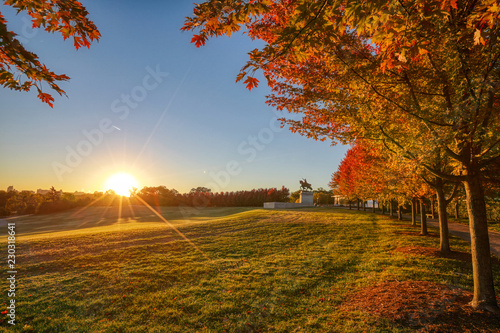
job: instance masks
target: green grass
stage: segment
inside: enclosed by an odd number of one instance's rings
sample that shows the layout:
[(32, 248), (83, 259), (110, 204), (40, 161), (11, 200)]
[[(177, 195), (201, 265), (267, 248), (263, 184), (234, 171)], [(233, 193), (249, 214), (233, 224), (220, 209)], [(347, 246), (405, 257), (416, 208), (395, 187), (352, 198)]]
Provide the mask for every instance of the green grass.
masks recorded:
[[(336, 209), (302, 209), (276, 211), (241, 208), (214, 208), (187, 212), (172, 208), (161, 208), (161, 213), (197, 246), (198, 250), (185, 241), (155, 215), (142, 208), (135, 207), (134, 214), (125, 206), (121, 218), (117, 219), (117, 209), (91, 208), (77, 214), (73, 212), (17, 219), (17, 257), (18, 283), (16, 295), (17, 326), (11, 328), (4, 319), (0, 326), (0, 332), (288, 332), (408, 332), (410, 328), (357, 311), (349, 312), (342, 308), (343, 302), (360, 288), (382, 281), (426, 280), (472, 289), (471, 264), (449, 259), (410, 256), (391, 251), (396, 247), (411, 246), (438, 247), (439, 238), (408, 236), (393, 233), (406, 229), (393, 226), (400, 223), (386, 217), (360, 212)], [(451, 243), (454, 250), (470, 252), (468, 244), (453, 237)], [(2, 236), (1, 261), (6, 263), (6, 236)], [(495, 266), (496, 285), (500, 285), (500, 270)], [(8, 300), (6, 290), (1, 296), (4, 304)]]

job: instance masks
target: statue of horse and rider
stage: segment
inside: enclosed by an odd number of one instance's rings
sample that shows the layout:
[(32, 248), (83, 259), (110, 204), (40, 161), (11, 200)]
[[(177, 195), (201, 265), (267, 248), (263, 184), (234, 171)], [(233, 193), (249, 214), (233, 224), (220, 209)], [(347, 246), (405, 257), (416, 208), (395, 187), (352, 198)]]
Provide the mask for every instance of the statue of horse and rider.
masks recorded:
[(300, 189), (305, 191), (310, 190), (312, 191), (313, 190), (310, 183), (309, 184), (305, 178), (304, 179), (299, 181), (301, 185), (300, 188)]

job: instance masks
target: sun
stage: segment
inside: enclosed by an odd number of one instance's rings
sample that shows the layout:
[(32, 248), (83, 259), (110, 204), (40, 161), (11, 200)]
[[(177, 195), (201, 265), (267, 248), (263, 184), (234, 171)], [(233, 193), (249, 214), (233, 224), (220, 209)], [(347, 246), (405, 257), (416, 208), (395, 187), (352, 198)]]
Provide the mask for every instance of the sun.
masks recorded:
[(130, 190), (138, 187), (138, 183), (135, 177), (128, 173), (124, 172), (120, 172), (112, 175), (106, 180), (105, 187), (105, 191), (112, 189), (116, 194), (123, 196), (130, 196)]

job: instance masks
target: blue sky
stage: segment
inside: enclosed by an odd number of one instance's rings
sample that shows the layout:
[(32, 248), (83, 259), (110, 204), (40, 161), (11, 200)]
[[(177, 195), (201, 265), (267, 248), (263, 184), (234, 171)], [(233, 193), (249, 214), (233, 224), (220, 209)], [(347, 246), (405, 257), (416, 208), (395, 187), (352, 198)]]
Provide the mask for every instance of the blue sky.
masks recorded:
[(243, 36), (213, 39), (200, 49), (189, 43), (193, 34), (180, 31), (185, 17), (191, 14), (193, 5), (186, 1), (116, 1), (82, 1), (103, 36), (88, 49), (75, 50), (70, 40), (63, 41), (62, 37), (31, 29), (28, 16), (22, 12), (18, 15), (9, 7), (1, 5), (0, 10), (9, 22), (8, 28), (19, 34), (26, 47), (37, 54), (43, 63), (58, 74), (67, 74), (72, 80), (61, 84), (69, 97), (56, 97), (53, 109), (39, 101), (35, 92), (22, 93), (0, 88), (0, 190), (12, 185), (19, 190), (55, 187), (67, 191), (101, 191), (107, 178), (114, 173), (122, 171), (131, 173), (137, 178), (141, 187), (161, 185), (184, 192), (198, 186), (206, 186), (215, 191), (230, 191), (257, 188), (287, 186), (292, 192), (299, 189), (299, 179), (306, 178), (314, 188), (326, 187), (347, 149), (340, 145), (332, 147), (329, 142), (318, 142), (278, 128), (275, 119), (280, 114), (264, 103), (269, 90), (264, 84), (250, 92), (240, 83), (235, 83), (236, 75), (247, 60), (248, 52), (260, 45)]

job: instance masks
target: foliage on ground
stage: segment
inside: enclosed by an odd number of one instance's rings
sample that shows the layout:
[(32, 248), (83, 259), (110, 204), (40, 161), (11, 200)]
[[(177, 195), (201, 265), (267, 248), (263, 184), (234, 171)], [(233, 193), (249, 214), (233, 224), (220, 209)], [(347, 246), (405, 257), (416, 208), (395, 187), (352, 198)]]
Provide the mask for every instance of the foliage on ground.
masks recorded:
[[(119, 219), (102, 213), (102, 208), (90, 208), (79, 215), (79, 226), (71, 212), (47, 216), (35, 227), (26, 224), (36, 224), (32, 217), (18, 219), (17, 257), (18, 283), (16, 295), (17, 326), (11, 328), (2, 317), (0, 332), (297, 332), (412, 332), (432, 327), (433, 331), (448, 330), (449, 322), (436, 320), (419, 322), (411, 319), (411, 308), (400, 302), (392, 302), (402, 317), (396, 317), (369, 310), (379, 303), (378, 298), (369, 299), (366, 293), (395, 300), (394, 292), (409, 290), (405, 283), (419, 290), (418, 302), (435, 303), (435, 307), (423, 307), (418, 315), (424, 318), (439, 318), (460, 310), (470, 314), (470, 320), (464, 320), (464, 327), (488, 332), (500, 329), (500, 323), (493, 321), (483, 323), (481, 315), (466, 306), (472, 287), (472, 266), (467, 261), (394, 251), (406, 247), (438, 248), (439, 238), (400, 234), (393, 231), (414, 231), (385, 216), (338, 209), (306, 209), (274, 211), (259, 209), (199, 209), (189, 216), (172, 208), (162, 208), (161, 215), (173, 217), (171, 223), (194, 243), (196, 249), (152, 213), (138, 210), (132, 215)], [(451, 244), (455, 251), (470, 253), (469, 244), (452, 237)], [(445, 303), (435, 293), (440, 289), (449, 291), (453, 297), (445, 297)], [(500, 266), (494, 263), (495, 284), (500, 285)], [(6, 236), (1, 247), (2, 260), (6, 261)], [(6, 307), (7, 295), (4, 291), (1, 304)], [(55, 232), (57, 222), (63, 231)], [(210, 260), (202, 256), (198, 250), (202, 251)], [(364, 301), (366, 306), (356, 306)], [(64, 229), (64, 223), (72, 226)]]

